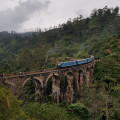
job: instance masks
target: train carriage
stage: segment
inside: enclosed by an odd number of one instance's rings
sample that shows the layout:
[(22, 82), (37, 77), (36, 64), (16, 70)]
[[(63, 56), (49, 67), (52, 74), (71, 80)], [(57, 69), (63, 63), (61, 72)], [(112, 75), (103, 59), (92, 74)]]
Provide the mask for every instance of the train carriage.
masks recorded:
[(62, 68), (74, 66), (88, 63), (94, 61), (94, 56), (91, 55), (90, 58), (83, 59), (74, 61), (62, 62), (60, 62), (57, 66), (57, 68)]
[(92, 56), (89, 58), (87, 58), (87, 61), (90, 62), (94, 61), (94, 56), (90, 55)]
[(81, 60), (77, 60), (77, 63), (78, 65), (87, 63), (87, 59), (83, 59)]
[(73, 66), (77, 65), (77, 62), (75, 61), (70, 61), (68, 62), (62, 62), (57, 65), (57, 67), (61, 68)]

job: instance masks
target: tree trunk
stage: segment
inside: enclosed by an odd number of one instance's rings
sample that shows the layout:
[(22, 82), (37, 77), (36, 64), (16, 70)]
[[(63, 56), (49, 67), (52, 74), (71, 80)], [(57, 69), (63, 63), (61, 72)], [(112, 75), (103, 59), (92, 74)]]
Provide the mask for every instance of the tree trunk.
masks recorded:
[(109, 120), (108, 107), (108, 94), (107, 92), (106, 104), (106, 120)]

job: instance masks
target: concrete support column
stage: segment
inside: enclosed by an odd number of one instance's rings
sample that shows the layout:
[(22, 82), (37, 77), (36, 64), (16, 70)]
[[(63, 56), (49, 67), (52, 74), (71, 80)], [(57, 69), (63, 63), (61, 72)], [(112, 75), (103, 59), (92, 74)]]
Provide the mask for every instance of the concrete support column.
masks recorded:
[(81, 73), (80, 76), (80, 90), (84, 89), (83, 88), (83, 79), (84, 81), (83, 73)]
[(81, 73), (80, 76), (80, 85), (83, 85), (83, 73)]
[(72, 75), (68, 75), (67, 78), (67, 82), (68, 84), (66, 92), (66, 100), (68, 104), (72, 103), (74, 100), (74, 88), (73, 84), (74, 76)]
[(40, 83), (36, 81), (34, 81), (35, 87), (35, 95), (36, 95), (35, 99), (36, 101), (40, 99), (40, 97), (42, 94), (42, 88)]
[(89, 75), (93, 76), (94, 72), (94, 69), (91, 69), (90, 72), (91, 74)]
[(75, 81), (76, 85), (76, 92), (79, 92), (80, 86), (79, 85), (79, 81), (80, 77), (79, 79), (79, 73), (76, 73), (75, 75), (76, 83)]
[(46, 83), (44, 79), (43, 83), (42, 94), (44, 98), (43, 97), (44, 101), (46, 101), (47, 94), (46, 91)]
[(86, 73), (86, 87), (89, 87), (90, 81), (90, 71), (87, 70)]
[(57, 103), (61, 102), (60, 101), (60, 79), (58, 77), (54, 76), (52, 78), (52, 101), (56, 102)]

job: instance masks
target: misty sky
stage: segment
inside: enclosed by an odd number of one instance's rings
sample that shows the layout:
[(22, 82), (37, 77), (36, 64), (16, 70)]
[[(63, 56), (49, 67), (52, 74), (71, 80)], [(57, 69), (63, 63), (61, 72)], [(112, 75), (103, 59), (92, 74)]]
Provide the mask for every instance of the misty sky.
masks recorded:
[(51, 26), (56, 26), (59, 24), (65, 23), (69, 18), (73, 18), (77, 17), (82, 14), (85, 18), (86, 17), (90, 16), (91, 11), (96, 8), (102, 8), (106, 6), (110, 7), (114, 7), (119, 6), (120, 8), (120, 0), (0, 0), (0, 31), (13, 31), (22, 32), (27, 31), (36, 30), (39, 28), (48, 28)]

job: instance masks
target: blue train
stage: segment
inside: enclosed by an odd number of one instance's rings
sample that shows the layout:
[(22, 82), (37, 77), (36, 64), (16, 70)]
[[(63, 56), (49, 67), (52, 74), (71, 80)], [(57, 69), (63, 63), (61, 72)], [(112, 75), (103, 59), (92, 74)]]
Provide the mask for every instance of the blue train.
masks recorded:
[(62, 68), (74, 66), (83, 64), (88, 63), (94, 61), (94, 56), (91, 55), (90, 58), (83, 59), (74, 61), (62, 62), (61, 61), (58, 65), (57, 63), (57, 68)]

